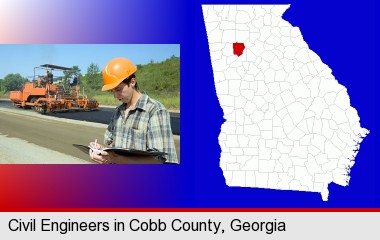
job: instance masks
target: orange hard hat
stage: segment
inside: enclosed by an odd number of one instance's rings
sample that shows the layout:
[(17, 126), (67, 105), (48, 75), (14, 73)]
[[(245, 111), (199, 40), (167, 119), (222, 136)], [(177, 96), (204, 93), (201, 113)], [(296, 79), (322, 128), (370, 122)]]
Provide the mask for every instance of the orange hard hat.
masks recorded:
[(105, 91), (110, 90), (116, 87), (117, 86), (124, 80), (133, 74), (137, 71), (137, 69), (131, 61), (125, 58), (115, 58), (113, 59), (107, 63), (103, 70), (102, 75), (103, 73), (103, 78), (104, 86), (102, 87), (102, 91)]

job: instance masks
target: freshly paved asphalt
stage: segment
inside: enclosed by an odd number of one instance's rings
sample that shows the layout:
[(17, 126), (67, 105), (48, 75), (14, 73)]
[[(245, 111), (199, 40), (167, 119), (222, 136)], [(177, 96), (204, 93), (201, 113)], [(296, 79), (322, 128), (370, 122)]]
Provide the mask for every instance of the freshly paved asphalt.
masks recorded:
[[(86, 111), (72, 111), (56, 113), (47, 113), (46, 115), (59, 118), (63, 118), (76, 120), (80, 120), (90, 122), (100, 123), (104, 124), (108, 124), (112, 116), (113, 111), (115, 107), (100, 107), (98, 111), (84, 112)], [(176, 135), (180, 135), (180, 113), (176, 112), (170, 112), (172, 132)], [(0, 108), (2, 107), (9, 108), (13, 108), (17, 109), (12, 104), (10, 100), (0, 99)], [(32, 110), (24, 109), (20, 109), (20, 111), (34, 111)]]

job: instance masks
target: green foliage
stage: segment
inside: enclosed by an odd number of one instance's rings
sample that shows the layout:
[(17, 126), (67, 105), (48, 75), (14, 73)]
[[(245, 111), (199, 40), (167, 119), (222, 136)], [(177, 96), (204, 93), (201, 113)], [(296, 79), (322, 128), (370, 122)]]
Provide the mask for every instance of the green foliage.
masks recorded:
[(79, 66), (74, 66), (73, 65), (72, 70), (65, 70), (63, 71), (65, 78), (70, 78), (73, 74), (80, 75), (81, 75), (81, 69), (80, 71)]
[(179, 96), (160, 96), (148, 95), (152, 98), (162, 103), (166, 108), (166, 109), (173, 110), (179, 110), (180, 108), (180, 100)]
[[(139, 64), (136, 65), (137, 69), (136, 76), (140, 91), (145, 92), (151, 97), (159, 101), (169, 109), (180, 109), (180, 58), (174, 55), (162, 62), (156, 62), (152, 60), (147, 64), (143, 65)], [(78, 66), (72, 66), (73, 70), (64, 71), (63, 85), (68, 88), (70, 76), (74, 73), (78, 76), (81, 88), (81, 93), (84, 89), (84, 94), (90, 97), (92, 96), (99, 101), (100, 104), (107, 105), (118, 105), (121, 103), (116, 99), (114, 99), (111, 92), (102, 92), (101, 90), (103, 83), (101, 71), (97, 64), (91, 63), (87, 70), (86, 74), (82, 76), (81, 71)], [(4, 79), (0, 81), (0, 91), (6, 92), (14, 90), (19, 90), (23, 88), (23, 84), (28, 81), (19, 74), (8, 74)]]
[(81, 86), (82, 87), (84, 87), (87, 94), (91, 94), (92, 95), (96, 93), (101, 92), (101, 87), (102, 89), (103, 83), (102, 76), (99, 68), (97, 64), (93, 63), (91, 63), (89, 67), (87, 69), (87, 73), (82, 77)]
[(65, 70), (63, 71), (64, 75), (63, 81), (61, 85), (62, 85), (66, 88), (70, 87), (69, 86), (71, 76), (75, 74), (78, 78), (78, 82), (80, 80), (81, 76), (81, 71), (79, 67), (80, 66), (74, 66), (73, 65), (72, 70)]
[(171, 58), (159, 63), (150, 63), (144, 66), (138, 65), (137, 66), (138, 69), (136, 75), (138, 84), (141, 91), (145, 91), (148, 95), (152, 96), (161, 97), (179, 97), (180, 87), (180, 58), (173, 56)]
[(16, 73), (18, 74), (9, 74), (5, 76), (4, 80), (1, 81), (2, 89), (3, 92), (7, 92), (11, 91), (22, 90), (23, 88), (24, 83), (28, 81), (28, 79), (27, 78), (23, 78), (20, 74)]
[[(148, 96), (162, 103), (167, 109), (172, 110), (179, 110), (180, 108), (180, 100), (179, 96), (160, 96), (150, 95)], [(115, 106), (117, 106), (121, 104), (121, 102), (115, 98), (113, 96), (110, 92), (100, 94), (92, 96), (95, 99), (102, 105)]]
[[(179, 109), (180, 105), (180, 58), (173, 55), (168, 59), (162, 62), (154, 62), (152, 59), (149, 64), (142, 65), (138, 64), (136, 65), (137, 69), (136, 76), (140, 91), (145, 92), (151, 97), (159, 101), (169, 109)], [(102, 76), (98, 66), (93, 63), (88, 67), (86, 75), (82, 77), (81, 88), (85, 87), (85, 94), (91, 96), (98, 100), (102, 105), (118, 105), (121, 103), (116, 99), (114, 99), (112, 93), (108, 91), (103, 93), (101, 89), (103, 85)]]
[(101, 93), (96, 94), (98, 95), (94, 95), (94, 99), (96, 99), (101, 105), (116, 106), (120, 105), (121, 103), (118, 99), (114, 98), (111, 92), (103, 92)]

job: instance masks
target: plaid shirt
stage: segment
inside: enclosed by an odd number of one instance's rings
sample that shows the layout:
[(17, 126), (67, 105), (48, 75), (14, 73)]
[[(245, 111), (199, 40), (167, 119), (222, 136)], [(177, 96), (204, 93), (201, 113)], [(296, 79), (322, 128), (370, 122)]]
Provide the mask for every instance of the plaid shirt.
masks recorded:
[(104, 144), (108, 145), (112, 144), (113, 147), (118, 147), (149, 151), (158, 151), (167, 153), (169, 155), (160, 156), (159, 158), (162, 162), (173, 163), (178, 163), (170, 122), (170, 117), (169, 113), (162, 104), (149, 97), (143, 93), (137, 102), (135, 108), (130, 110), (127, 117), (125, 114), (126, 104), (122, 104), (116, 108), (104, 136)]

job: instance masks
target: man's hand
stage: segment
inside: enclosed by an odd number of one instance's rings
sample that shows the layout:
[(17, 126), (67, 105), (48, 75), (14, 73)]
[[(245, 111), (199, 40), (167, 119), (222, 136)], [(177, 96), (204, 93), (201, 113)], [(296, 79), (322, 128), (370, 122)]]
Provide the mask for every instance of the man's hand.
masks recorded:
[(90, 147), (89, 154), (92, 160), (93, 160), (98, 163), (105, 164), (110, 163), (110, 159), (107, 152), (103, 151), (104, 147), (104, 146), (95, 142), (90, 142), (89, 147)]

